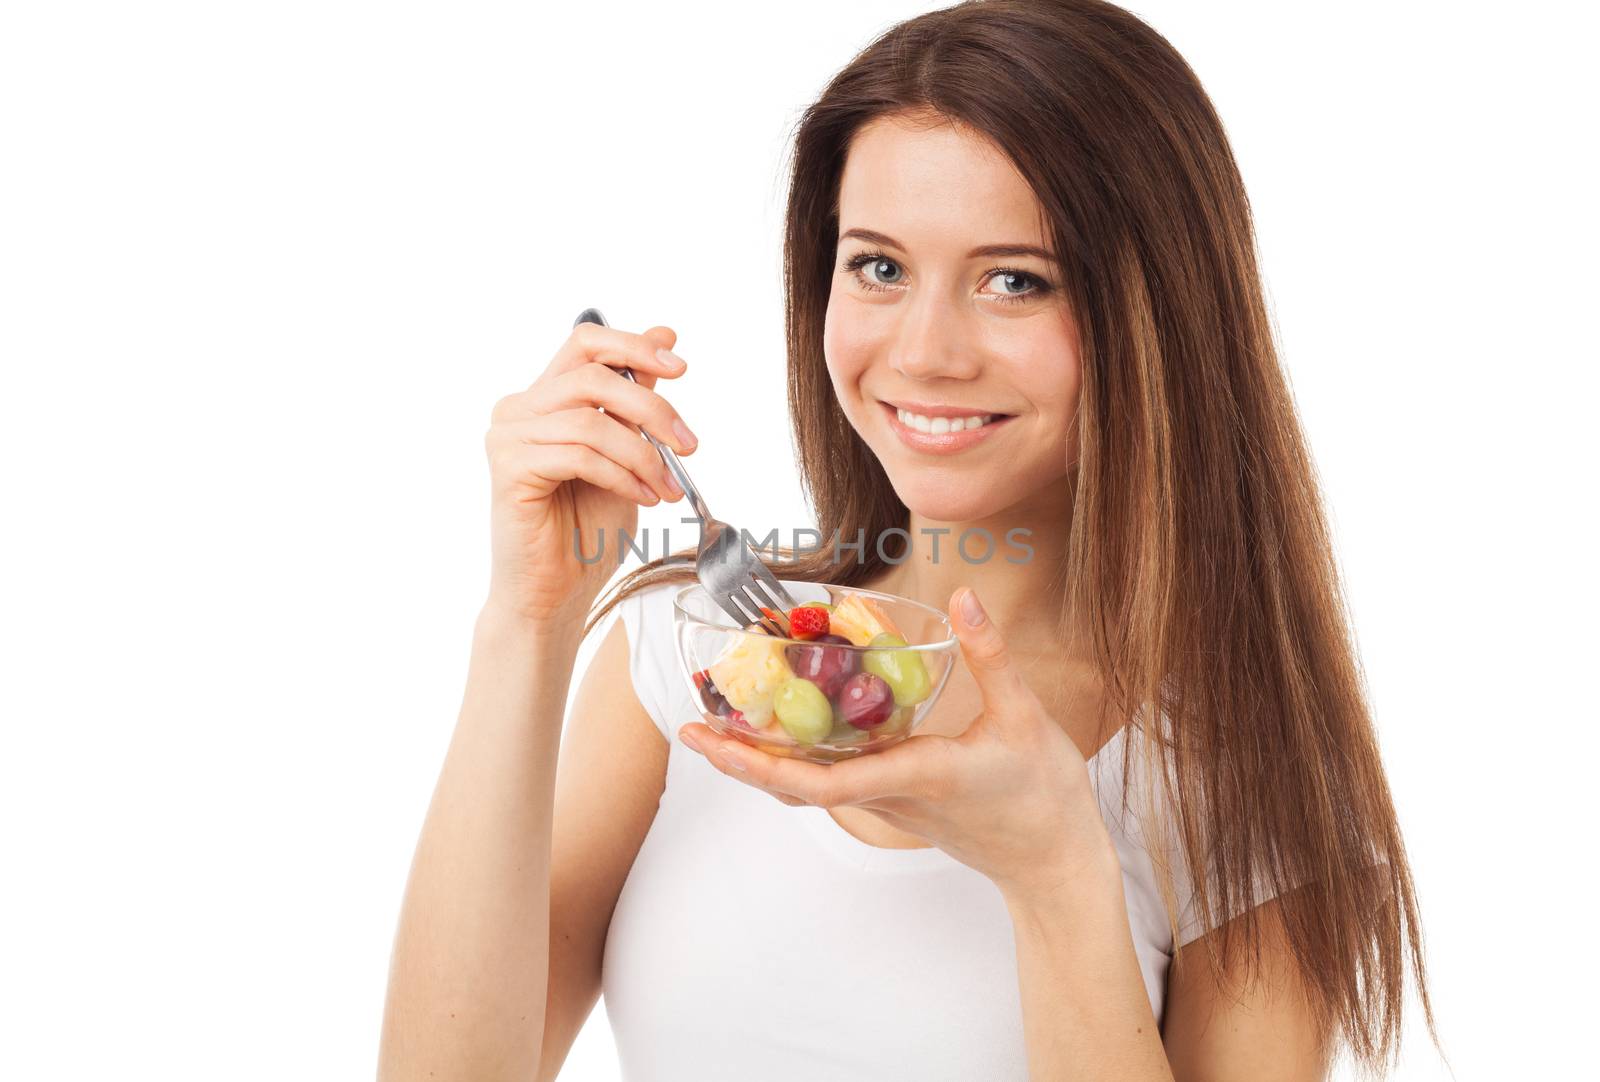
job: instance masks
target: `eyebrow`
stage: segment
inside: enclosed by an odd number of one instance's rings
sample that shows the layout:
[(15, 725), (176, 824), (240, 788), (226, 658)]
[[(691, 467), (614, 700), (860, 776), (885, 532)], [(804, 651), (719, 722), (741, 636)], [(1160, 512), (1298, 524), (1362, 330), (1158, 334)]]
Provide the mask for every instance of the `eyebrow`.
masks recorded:
[[(996, 244), (976, 247), (966, 254), (967, 259), (993, 257), (1032, 256), (1054, 263), (1057, 257), (1047, 250), (1034, 245), (1014, 244)], [(853, 228), (840, 234), (839, 241), (855, 238), (906, 251), (906, 247), (886, 234), (863, 228)]]

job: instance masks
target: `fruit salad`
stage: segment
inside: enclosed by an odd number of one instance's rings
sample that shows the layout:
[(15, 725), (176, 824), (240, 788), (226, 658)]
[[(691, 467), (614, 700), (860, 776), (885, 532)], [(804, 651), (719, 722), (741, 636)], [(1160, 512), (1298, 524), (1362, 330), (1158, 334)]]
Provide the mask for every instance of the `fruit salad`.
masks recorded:
[(868, 597), (851, 594), (833, 604), (812, 601), (775, 616), (790, 638), (775, 638), (753, 623), (707, 668), (692, 675), (704, 710), (739, 729), (805, 746), (860, 744), (906, 731), (918, 705), (929, 698), (934, 685), (920, 651), (907, 649), (907, 642), (882, 607)]

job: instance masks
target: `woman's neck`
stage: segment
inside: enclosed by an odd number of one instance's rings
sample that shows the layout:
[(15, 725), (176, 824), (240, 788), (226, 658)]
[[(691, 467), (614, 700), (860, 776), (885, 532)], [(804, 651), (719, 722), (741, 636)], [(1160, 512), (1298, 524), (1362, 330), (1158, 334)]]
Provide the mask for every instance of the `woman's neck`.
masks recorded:
[[(1070, 526), (1070, 510), (1066, 508), (1064, 482), (1061, 499), (1030, 499), (983, 519), (960, 522), (936, 521), (911, 511), (909, 522), (910, 543), (904, 561), (891, 565), (872, 586), (945, 610), (954, 591), (965, 585), (974, 589), (1016, 654), (1068, 651), (1057, 628), (1065, 591), (1064, 572)], [(885, 551), (893, 551), (892, 543), (885, 541)]]

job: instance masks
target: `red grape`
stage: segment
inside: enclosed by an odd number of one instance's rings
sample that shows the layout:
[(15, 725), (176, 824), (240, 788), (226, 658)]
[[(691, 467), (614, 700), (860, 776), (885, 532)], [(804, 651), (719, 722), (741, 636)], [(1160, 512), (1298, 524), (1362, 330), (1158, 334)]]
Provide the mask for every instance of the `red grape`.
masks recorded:
[(786, 660), (795, 674), (816, 684), (828, 698), (833, 698), (846, 681), (858, 672), (860, 665), (860, 652), (850, 649), (839, 649), (834, 647), (851, 645), (850, 640), (836, 634), (826, 634), (809, 643), (789, 645), (785, 649)]
[(838, 694), (837, 702), (841, 716), (849, 724), (857, 729), (868, 730), (882, 724), (895, 708), (893, 692), (888, 683), (876, 674), (861, 672), (849, 678), (843, 685)]

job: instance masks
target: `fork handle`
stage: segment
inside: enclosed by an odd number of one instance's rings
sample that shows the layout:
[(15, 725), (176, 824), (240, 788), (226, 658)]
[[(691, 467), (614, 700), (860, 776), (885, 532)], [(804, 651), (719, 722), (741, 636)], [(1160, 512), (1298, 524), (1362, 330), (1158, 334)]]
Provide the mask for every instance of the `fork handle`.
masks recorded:
[[(654, 447), (685, 494), (702, 527), (711, 520), (710, 513), (698, 491), (675, 452), (641, 429), (645, 439)], [(620, 370), (624, 377), (637, 383), (637, 379), (631, 369), (625, 367)]]
[[(641, 433), (658, 453), (684, 493), (703, 529), (712, 518), (697, 488), (689, 477), (677, 455), (669, 448), (641, 428)], [(573, 326), (588, 322), (604, 326), (609, 326), (597, 308), (586, 308), (575, 320)], [(620, 374), (631, 381), (638, 382), (631, 368), (621, 367)]]

